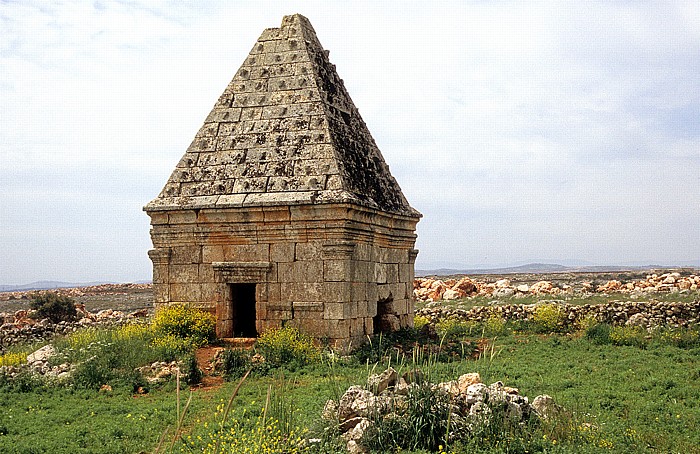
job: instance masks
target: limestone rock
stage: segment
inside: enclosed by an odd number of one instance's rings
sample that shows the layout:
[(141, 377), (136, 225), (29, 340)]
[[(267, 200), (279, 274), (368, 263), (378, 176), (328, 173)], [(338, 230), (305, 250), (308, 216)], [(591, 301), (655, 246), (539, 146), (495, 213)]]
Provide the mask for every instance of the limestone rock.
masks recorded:
[(31, 365), (39, 362), (43, 362), (47, 361), (56, 354), (55, 348), (51, 344), (47, 344), (49, 345), (44, 346), (32, 353), (27, 356), (27, 363)]
[(532, 401), (531, 406), (537, 415), (543, 419), (547, 419), (555, 416), (563, 410), (562, 407), (555, 403), (554, 399), (548, 395), (539, 395)]
[(390, 387), (394, 387), (397, 383), (398, 378), (398, 374), (396, 370), (390, 367), (384, 371), (380, 374), (375, 374), (370, 376), (367, 381), (367, 387), (375, 394), (381, 394), (385, 390)]

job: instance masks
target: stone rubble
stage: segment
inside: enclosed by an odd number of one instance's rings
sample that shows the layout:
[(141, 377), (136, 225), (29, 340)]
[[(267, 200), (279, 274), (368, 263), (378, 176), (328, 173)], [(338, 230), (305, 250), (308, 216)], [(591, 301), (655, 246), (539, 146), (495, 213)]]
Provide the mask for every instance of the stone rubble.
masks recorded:
[[(556, 304), (562, 314), (561, 321), (564, 327), (575, 326), (580, 321), (591, 318), (597, 321), (614, 325), (632, 325), (641, 326), (648, 329), (660, 326), (685, 327), (696, 325), (700, 322), (700, 299), (693, 302), (665, 302), (651, 301), (631, 302), (613, 301), (601, 304), (585, 304), (581, 305), (569, 304), (559, 300), (546, 301), (546, 304)], [(446, 306), (434, 307), (427, 307), (416, 310), (415, 315), (427, 318), (430, 323), (434, 323), (442, 319), (454, 319), (464, 321), (485, 322), (492, 318), (496, 318), (508, 321), (531, 321), (537, 310), (543, 304), (504, 304), (502, 305), (476, 306), (468, 310)]]
[(540, 281), (531, 285), (523, 284), (514, 284), (508, 279), (501, 279), (492, 283), (475, 280), (469, 277), (463, 277), (458, 279), (415, 278), (414, 283), (414, 289), (413, 293), (416, 300), (426, 302), (447, 301), (478, 296), (487, 296), (500, 297), (534, 295), (555, 295), (577, 291), (585, 293), (610, 293), (614, 292), (627, 293), (677, 292), (684, 291), (697, 291), (700, 286), (700, 276), (695, 275), (683, 276), (679, 273), (650, 274), (644, 279), (624, 283), (617, 280), (611, 280), (594, 288), (590, 282), (584, 282), (579, 289), (566, 285), (559, 287), (548, 281)]
[(58, 323), (54, 323), (47, 319), (35, 320), (30, 317), (34, 311), (30, 310), (19, 310), (12, 313), (0, 312), (0, 354), (9, 346), (19, 343), (30, 342), (38, 342), (50, 339), (58, 335), (67, 335), (81, 328), (92, 326), (107, 326), (123, 324), (133, 320), (147, 316), (147, 311), (139, 310), (128, 314), (123, 312), (110, 309), (102, 310), (96, 313), (92, 313), (86, 310), (83, 304), (75, 304), (79, 319), (71, 322), (62, 321)]
[(176, 360), (171, 362), (155, 362), (149, 365), (143, 366), (137, 369), (149, 383), (154, 384), (163, 382), (177, 375), (180, 370), (180, 366)]
[[(407, 407), (407, 399), (411, 389), (421, 386), (429, 386), (434, 391), (448, 395), (451, 414), (450, 419), (457, 426), (461, 426), (473, 433), (479, 425), (487, 424), (498, 406), (505, 409), (504, 416), (524, 423), (531, 417), (547, 419), (564, 410), (549, 395), (537, 396), (531, 403), (528, 397), (520, 395), (518, 389), (504, 386), (502, 382), (496, 382), (488, 386), (482, 382), (479, 373), (465, 374), (454, 380), (437, 384), (431, 384), (423, 381), (423, 374), (418, 371), (410, 371), (400, 376), (395, 369), (389, 367), (383, 373), (370, 376), (365, 386), (351, 385), (337, 403), (332, 400), (327, 401), (322, 414), (323, 418), (331, 423), (337, 423), (348, 452), (353, 454), (366, 453), (366, 449), (361, 443), (364, 432), (378, 419), (402, 417), (403, 412)], [(418, 376), (418, 380), (413, 381)]]
[(54, 347), (50, 344), (40, 348), (27, 356), (27, 360), (26, 364), (15, 366), (4, 366), (0, 367), (0, 374), (10, 379), (14, 379), (21, 373), (27, 371), (35, 375), (50, 379), (62, 381), (68, 378), (76, 367), (65, 362), (58, 365), (51, 366), (50, 361), (57, 353)]

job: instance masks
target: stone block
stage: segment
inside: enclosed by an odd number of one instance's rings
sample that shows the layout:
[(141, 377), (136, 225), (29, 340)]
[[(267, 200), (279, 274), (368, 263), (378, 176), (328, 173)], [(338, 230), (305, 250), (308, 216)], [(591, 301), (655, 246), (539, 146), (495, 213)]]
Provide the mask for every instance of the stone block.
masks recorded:
[(174, 265), (195, 264), (201, 263), (201, 247), (196, 245), (192, 245), (190, 246), (175, 246), (171, 248), (170, 264)]
[(414, 279), (414, 265), (407, 263), (400, 263), (398, 266), (399, 282), (403, 282), (405, 283), (410, 282), (412, 283)]
[(305, 318), (303, 319), (296, 319), (290, 322), (290, 323), (302, 332), (308, 335), (318, 339), (328, 338), (329, 326), (329, 321), (318, 318)]
[(298, 301), (292, 302), (293, 314), (293, 319), (305, 319), (309, 318), (316, 319), (322, 319), (324, 310), (324, 302)]
[(365, 243), (357, 243), (355, 249), (355, 256), (356, 260), (361, 261), (365, 261), (367, 262), (371, 260), (371, 251), (372, 245)]
[(153, 273), (152, 280), (153, 284), (165, 283), (169, 282), (169, 274), (167, 265), (153, 265)]
[(281, 263), (277, 264), (278, 272), (278, 280), (281, 282), (286, 282), (307, 283), (322, 282), (324, 274), (323, 269), (323, 263), (319, 261), (295, 261), (297, 262)]
[(385, 264), (386, 268), (386, 282), (390, 284), (394, 284), (399, 282), (399, 265), (394, 263)]
[(351, 286), (351, 300), (356, 301), (362, 301), (367, 299), (367, 290), (368, 284), (364, 282), (356, 283), (358, 282), (354, 282), (350, 284)]
[(413, 281), (409, 281), (411, 282), (406, 282), (404, 285), (404, 298), (408, 299), (412, 299), (413, 297)]
[(373, 281), (379, 284), (384, 284), (388, 283), (387, 276), (388, 271), (387, 270), (387, 265), (383, 263), (374, 263), (374, 272)]
[(169, 218), (168, 213), (164, 212), (150, 212), (149, 215), (151, 219), (151, 225), (159, 225), (168, 224), (169, 222)]
[(202, 261), (205, 263), (220, 262), (225, 261), (224, 250), (222, 245), (203, 245), (202, 248)]
[(323, 319), (340, 320), (346, 318), (346, 314), (345, 309), (346, 303), (340, 302), (328, 302), (324, 304)]
[(303, 261), (322, 260), (322, 247), (320, 243), (316, 242), (306, 242), (304, 243), (297, 243), (295, 251), (295, 260), (299, 261)]
[(223, 245), (224, 261), (239, 262), (253, 262), (260, 261), (265, 262), (270, 261), (269, 244), (265, 243), (260, 244), (234, 245)]
[[(275, 282), (265, 283), (267, 287), (267, 297), (266, 301), (271, 304), (276, 304), (282, 302), (281, 295), (280, 284)], [(258, 284), (261, 285), (263, 284)]]
[(256, 303), (259, 302), (265, 302), (269, 301), (269, 297), (268, 294), (269, 288), (267, 283), (258, 283), (255, 287), (255, 297)]
[(365, 318), (364, 321), (364, 332), (365, 336), (376, 334), (373, 332), (374, 324), (373, 319), (371, 318)]
[(170, 302), (196, 302), (201, 301), (201, 290), (199, 284), (171, 283), (170, 286)]
[(407, 313), (407, 304), (405, 299), (394, 299), (393, 301), (385, 303), (386, 311), (390, 313), (396, 314), (398, 315)]
[(169, 268), (169, 278), (170, 282), (175, 283), (195, 283), (199, 282), (199, 266), (195, 264), (189, 264), (185, 265), (171, 265)]
[(170, 301), (170, 297), (169, 286), (167, 283), (163, 284), (155, 284), (155, 282), (153, 286), (154, 302), (157, 303), (166, 303)]
[(374, 275), (374, 264), (366, 261), (354, 261), (352, 271), (352, 281), (357, 282), (372, 282)]
[(263, 212), (264, 212), (264, 223), (273, 222), (290, 222), (290, 213), (288, 207), (266, 207)]
[(346, 319), (344, 320), (327, 320), (327, 337), (334, 339), (344, 339), (348, 338), (350, 333), (349, 328), (350, 322)]
[(394, 290), (390, 284), (378, 284), (377, 287), (377, 301), (385, 301), (390, 299), (394, 299), (395, 296), (393, 290)]
[(294, 262), (294, 257), (295, 243), (271, 243), (270, 246), (270, 262)]
[(354, 318), (349, 320), (349, 337), (360, 337), (364, 335), (365, 331), (365, 327), (364, 318)]
[(209, 302), (210, 301), (215, 301), (221, 284), (213, 282), (214, 281), (202, 281), (200, 289), (201, 291), (201, 300)]
[(201, 282), (212, 282), (212, 283), (216, 281), (212, 265), (208, 263), (198, 265), (198, 280)]
[(183, 210), (181, 211), (174, 211), (168, 213), (168, 224), (172, 225), (183, 224), (193, 224), (197, 222), (197, 218), (196, 214), (194, 210)]
[(354, 280), (352, 264), (353, 262), (349, 260), (325, 260), (323, 263), (323, 279), (326, 281), (343, 281)]
[(283, 283), (280, 284), (281, 297), (282, 301), (330, 301), (325, 296), (327, 283)]
[(283, 327), (284, 321), (289, 320), (289, 318), (285, 319), (279, 318), (281, 319), (274, 318), (265, 320), (261, 319), (256, 319), (256, 329), (259, 335), (263, 334), (268, 331), (272, 329), (279, 329)]
[(368, 300), (367, 303), (367, 317), (374, 317), (378, 314), (377, 309), (378, 304), (376, 300)]
[(379, 297), (379, 285), (378, 285), (374, 283), (369, 283), (367, 287), (367, 300), (370, 301), (378, 301)]
[(345, 302), (351, 300), (351, 284), (347, 282), (326, 282), (321, 284), (320, 284), (324, 290), (322, 298), (318, 298), (321, 300), (331, 302)]

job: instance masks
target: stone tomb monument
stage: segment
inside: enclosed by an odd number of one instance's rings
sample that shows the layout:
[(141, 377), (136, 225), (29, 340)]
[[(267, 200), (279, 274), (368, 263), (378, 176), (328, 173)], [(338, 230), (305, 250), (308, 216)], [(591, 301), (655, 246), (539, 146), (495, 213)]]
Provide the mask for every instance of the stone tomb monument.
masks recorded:
[(153, 278), (156, 305), (183, 302), (216, 313), (218, 337), (255, 337), (269, 328), (290, 324), (318, 338), (328, 339), (337, 346), (358, 345), (369, 335), (412, 325), (416, 225), (421, 215), (408, 204), (361, 117), (307, 19), (300, 15), (285, 16), (280, 28), (265, 29), (229, 85), (225, 89), (159, 195), (143, 208), (151, 218)]

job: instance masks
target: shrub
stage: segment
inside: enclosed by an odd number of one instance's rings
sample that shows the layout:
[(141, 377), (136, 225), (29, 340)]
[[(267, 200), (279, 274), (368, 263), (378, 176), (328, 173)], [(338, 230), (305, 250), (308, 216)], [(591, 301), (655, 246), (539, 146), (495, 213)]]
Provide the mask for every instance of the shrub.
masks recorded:
[(147, 324), (129, 324), (113, 328), (85, 328), (74, 332), (64, 338), (56, 339), (54, 345), (58, 353), (50, 359), (51, 364), (71, 363), (77, 367), (72, 375), (72, 383), (79, 388), (95, 389), (105, 384), (125, 386), (131, 388), (144, 379), (134, 372), (135, 368), (158, 361), (171, 361), (176, 356), (161, 348), (153, 348), (153, 335)]
[(185, 380), (188, 385), (195, 385), (201, 383), (203, 377), (203, 373), (199, 367), (198, 368), (197, 360), (194, 354), (189, 354), (184, 362), (184, 374)]
[(159, 355), (165, 358), (173, 359), (181, 354), (191, 352), (202, 346), (199, 342), (192, 338), (183, 338), (170, 334), (153, 337), (152, 345), (159, 353)]
[(35, 310), (31, 317), (35, 319), (42, 319), (46, 318), (55, 323), (63, 321), (71, 321), (77, 318), (77, 312), (75, 306), (75, 301), (71, 298), (59, 294), (54, 292), (47, 292), (37, 295), (31, 305), (31, 309)]
[(605, 345), (611, 343), (610, 334), (611, 330), (611, 326), (606, 323), (598, 323), (593, 325), (586, 329), (585, 334), (586, 338), (598, 345)]
[(654, 332), (654, 339), (663, 344), (672, 345), (681, 348), (690, 348), (700, 346), (700, 327), (696, 326), (692, 328), (687, 328), (683, 327), (673, 328), (668, 327), (660, 328)]
[(243, 376), (247, 370), (251, 367), (251, 361), (249, 355), (245, 350), (237, 349), (227, 349), (223, 351), (221, 361), (221, 371), (226, 378), (229, 379), (239, 378)]
[(13, 391), (24, 393), (34, 392), (46, 387), (46, 385), (40, 376), (24, 369), (12, 378), (4, 374), (0, 374), (0, 388), (6, 388)]
[(88, 327), (75, 331), (69, 335), (65, 339), (67, 343), (69, 348), (76, 350), (85, 349), (97, 341), (100, 334), (99, 330), (93, 327)]
[(430, 323), (429, 319), (427, 317), (419, 315), (415, 315), (414, 318), (414, 328), (417, 330), (421, 330), (425, 326), (429, 325)]
[(501, 317), (493, 315), (483, 323), (484, 336), (495, 336), (504, 334), (507, 332), (506, 325), (506, 321)]
[(22, 352), (16, 353), (9, 352), (2, 355), (0, 355), (0, 367), (5, 366), (17, 366), (26, 363), (28, 354), (26, 352)]
[(647, 333), (644, 328), (636, 326), (614, 326), (610, 332), (610, 340), (613, 344), (618, 345), (634, 346), (644, 348), (648, 343), (647, 338), (646, 340)]
[(320, 351), (311, 337), (299, 331), (297, 328), (287, 326), (279, 329), (271, 329), (262, 334), (256, 343), (256, 348), (264, 356), (266, 361), (276, 366), (287, 365), (287, 364), (301, 366), (314, 362), (320, 358)]
[(110, 358), (105, 356), (98, 356), (96, 355), (81, 363), (77, 366), (72, 376), (72, 380), (75, 386), (79, 388), (92, 389), (98, 389), (103, 385), (108, 383), (115, 375), (114, 371), (110, 364)]
[(177, 348), (190, 345), (195, 348), (203, 346), (215, 338), (215, 319), (213, 315), (184, 304), (174, 304), (160, 308), (155, 315), (152, 322), (152, 328), (156, 339), (171, 336), (176, 338), (188, 340)]
[(375, 415), (373, 423), (365, 432), (362, 439), (362, 444), (371, 450), (384, 452), (388, 449), (398, 452), (402, 449), (411, 450), (425, 449), (433, 452), (437, 450), (440, 445), (445, 445), (448, 429), (448, 420), (450, 413), (450, 400), (449, 395), (440, 389), (427, 384), (412, 387), (407, 396), (405, 410), (394, 417), (384, 417), (380, 415)]
[(532, 316), (533, 328), (536, 332), (545, 333), (557, 332), (562, 331), (565, 327), (565, 314), (557, 304), (543, 304), (536, 307)]
[(446, 318), (438, 321), (435, 325), (435, 329), (437, 334), (440, 339), (451, 340), (457, 340), (462, 339), (471, 333), (476, 326), (475, 322), (463, 321), (453, 318)]
[(238, 419), (233, 420), (225, 426), (216, 424), (210, 432), (202, 436), (193, 437), (189, 436), (182, 441), (187, 452), (200, 452), (204, 454), (217, 454), (221, 452), (236, 453), (286, 454), (309, 452), (304, 435), (306, 430), (296, 429), (285, 433), (277, 420), (264, 418), (264, 411), (252, 424), (246, 425)]
[(583, 333), (587, 333), (589, 329), (590, 329), (599, 323), (594, 315), (588, 315), (576, 321), (576, 328)]

